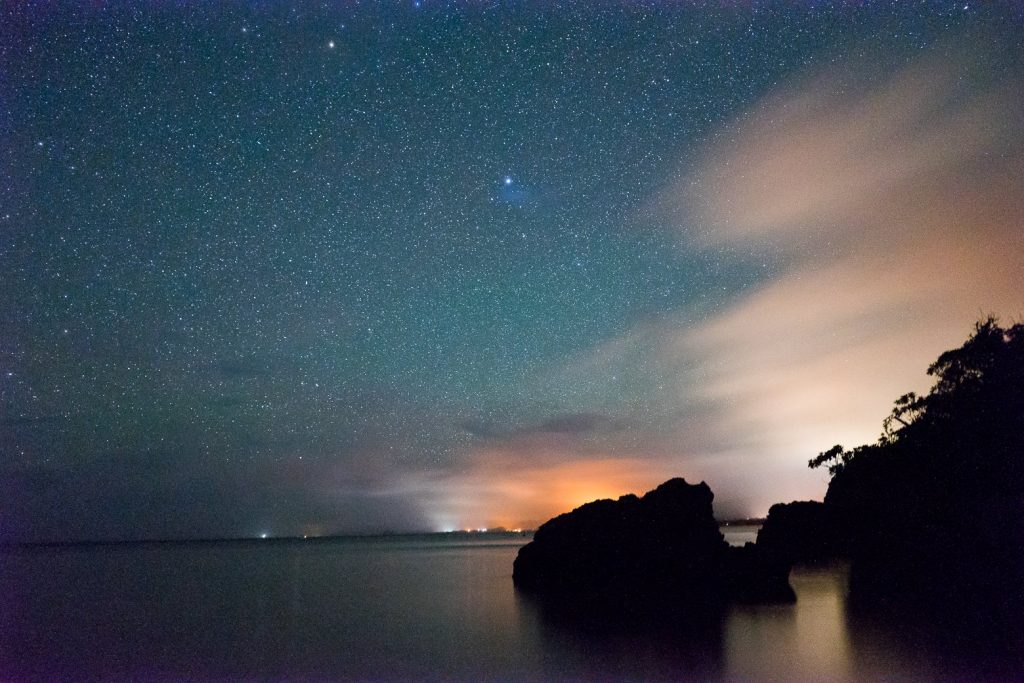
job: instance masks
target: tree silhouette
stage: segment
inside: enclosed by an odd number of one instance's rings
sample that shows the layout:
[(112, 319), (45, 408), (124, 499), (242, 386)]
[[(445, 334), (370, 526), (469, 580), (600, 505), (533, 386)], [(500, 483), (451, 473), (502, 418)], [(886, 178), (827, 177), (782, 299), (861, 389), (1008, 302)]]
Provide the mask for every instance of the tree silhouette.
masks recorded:
[(973, 333), (961, 348), (944, 352), (928, 369), (928, 374), (936, 377), (936, 383), (927, 395), (919, 396), (912, 392), (899, 396), (891, 413), (883, 422), (883, 431), (877, 443), (848, 450), (837, 444), (807, 462), (810, 468), (825, 466), (833, 476), (840, 475), (854, 460), (871, 458), (888, 451), (897, 444), (913, 444), (924, 446), (939, 439), (951, 437), (961, 443), (965, 435), (976, 439), (986, 434), (990, 437), (1013, 436), (1006, 431), (1024, 415), (1024, 323), (1007, 328), (1000, 327), (996, 318), (991, 316), (977, 323)]
[(825, 466), (832, 476), (824, 502), (843, 522), (851, 559), (851, 599), (862, 604), (912, 604), (946, 616), (954, 631), (973, 626), (986, 636), (998, 630), (1014, 648), (1024, 645), (1024, 546), (1024, 324), (1003, 328), (994, 317), (979, 321), (969, 339), (960, 347), (943, 353), (927, 370), (937, 381), (925, 396), (909, 393), (898, 398), (877, 442), (847, 450), (837, 445), (809, 461), (810, 468)]

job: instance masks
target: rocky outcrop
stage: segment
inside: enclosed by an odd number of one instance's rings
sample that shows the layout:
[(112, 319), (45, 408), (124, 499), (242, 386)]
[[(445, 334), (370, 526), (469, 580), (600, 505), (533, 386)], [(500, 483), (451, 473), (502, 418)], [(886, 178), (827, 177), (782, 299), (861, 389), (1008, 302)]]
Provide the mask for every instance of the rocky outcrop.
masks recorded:
[(713, 493), (705, 483), (692, 485), (676, 477), (643, 496), (626, 495), (616, 500), (598, 500), (548, 521), (538, 529), (532, 542), (521, 549), (514, 563), (513, 578), (518, 588), (546, 598), (602, 606), (622, 611), (665, 609), (703, 612), (714, 611), (732, 600), (755, 601), (793, 600), (793, 594), (787, 580), (789, 568), (753, 549), (730, 549), (719, 530), (712, 511)]
[(773, 603), (791, 603), (796, 601), (796, 595), (789, 583), (788, 579), (792, 564), (771, 553), (764, 551), (760, 544), (746, 543), (743, 547), (729, 547), (723, 571), (726, 583), (726, 594), (732, 602), (748, 604)]
[(812, 501), (797, 501), (786, 504), (774, 504), (757, 536), (757, 545), (761, 552), (778, 563), (790, 565), (797, 563), (822, 563), (846, 556), (849, 544), (845, 527), (835, 509), (820, 502)]

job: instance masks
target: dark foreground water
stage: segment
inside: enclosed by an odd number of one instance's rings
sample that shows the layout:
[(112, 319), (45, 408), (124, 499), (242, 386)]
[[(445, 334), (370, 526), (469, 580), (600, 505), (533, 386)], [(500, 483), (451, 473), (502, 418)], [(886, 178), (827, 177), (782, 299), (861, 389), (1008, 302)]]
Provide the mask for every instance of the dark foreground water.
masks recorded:
[[(677, 632), (593, 631), (549, 620), (536, 606), (513, 591), (511, 565), (523, 538), (480, 534), (472, 537), (435, 536), (313, 541), (39, 548), (0, 551), (0, 680), (107, 679), (163, 680), (260, 679), (500, 679), (913, 680), (978, 678), (970, 662), (939, 662), (883, 625), (859, 622), (847, 617), (844, 604), (845, 576), (841, 568), (795, 571), (791, 581), (799, 597), (796, 606), (734, 608), (719, 628), (695, 638)], [(746, 540), (752, 533), (733, 529), (730, 540)]]

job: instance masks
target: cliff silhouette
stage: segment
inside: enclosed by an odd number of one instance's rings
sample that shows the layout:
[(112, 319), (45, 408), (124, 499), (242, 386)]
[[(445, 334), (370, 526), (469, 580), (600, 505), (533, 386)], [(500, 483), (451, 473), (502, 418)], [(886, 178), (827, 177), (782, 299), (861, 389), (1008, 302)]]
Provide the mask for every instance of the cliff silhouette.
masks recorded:
[(878, 442), (848, 450), (836, 445), (808, 463), (813, 467), (827, 467), (832, 475), (824, 503), (834, 534), (842, 539), (851, 564), (850, 601), (854, 609), (899, 611), (923, 615), (942, 624), (950, 632), (1024, 651), (1024, 487), (1024, 324), (1004, 328), (992, 317), (978, 323), (972, 336), (959, 348), (945, 352), (927, 370), (937, 380), (927, 395), (906, 394), (898, 399)]

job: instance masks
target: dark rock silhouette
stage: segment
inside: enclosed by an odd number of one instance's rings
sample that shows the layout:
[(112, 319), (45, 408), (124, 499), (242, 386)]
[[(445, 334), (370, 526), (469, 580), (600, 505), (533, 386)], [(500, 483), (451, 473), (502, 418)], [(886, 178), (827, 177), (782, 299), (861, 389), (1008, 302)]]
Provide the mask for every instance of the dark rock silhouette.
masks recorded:
[(840, 519), (833, 507), (814, 501), (795, 501), (787, 504), (778, 503), (772, 506), (757, 537), (757, 545), (761, 552), (779, 562), (791, 565), (797, 563), (821, 563), (847, 556), (849, 543), (844, 521)]
[(746, 601), (792, 601), (793, 595), (787, 579), (790, 567), (764, 555), (754, 548), (730, 549), (719, 530), (712, 511), (713, 493), (705, 483), (691, 485), (676, 477), (643, 496), (626, 495), (616, 500), (597, 500), (553, 519), (539, 527), (532, 542), (521, 549), (513, 566), (513, 578), (518, 588), (554, 600), (625, 612), (684, 611), (694, 614), (713, 613), (734, 598)]
[(764, 550), (759, 539), (757, 544), (747, 543), (741, 547), (729, 547), (723, 571), (726, 581), (726, 594), (731, 601), (742, 603), (788, 603), (796, 601), (796, 596), (787, 579), (793, 563)]
[(513, 579), (518, 587), (542, 594), (604, 602), (618, 609), (643, 608), (657, 602), (685, 603), (695, 608), (709, 608), (721, 602), (722, 576), (718, 570), (727, 548), (712, 514), (713, 495), (707, 484), (689, 485), (682, 479), (672, 479), (643, 496), (626, 495), (616, 500), (598, 500), (557, 517), (539, 527), (532, 542), (520, 550), (513, 567)]

